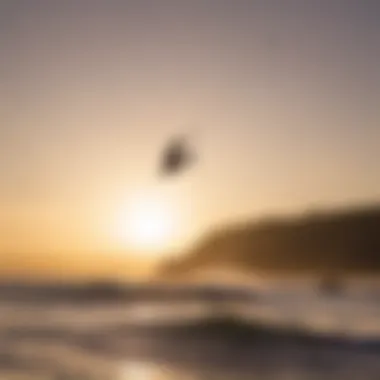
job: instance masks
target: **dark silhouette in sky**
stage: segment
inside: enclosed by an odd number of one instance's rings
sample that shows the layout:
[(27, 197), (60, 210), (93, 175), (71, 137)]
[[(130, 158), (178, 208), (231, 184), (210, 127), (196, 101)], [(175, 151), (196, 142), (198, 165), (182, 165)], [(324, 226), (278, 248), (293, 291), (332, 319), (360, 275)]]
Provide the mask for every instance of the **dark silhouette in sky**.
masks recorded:
[(184, 136), (174, 138), (169, 144), (168, 144), (163, 153), (160, 164), (159, 171), (160, 176), (166, 176), (175, 175), (180, 173), (193, 161), (193, 157), (190, 151), (187, 140)]

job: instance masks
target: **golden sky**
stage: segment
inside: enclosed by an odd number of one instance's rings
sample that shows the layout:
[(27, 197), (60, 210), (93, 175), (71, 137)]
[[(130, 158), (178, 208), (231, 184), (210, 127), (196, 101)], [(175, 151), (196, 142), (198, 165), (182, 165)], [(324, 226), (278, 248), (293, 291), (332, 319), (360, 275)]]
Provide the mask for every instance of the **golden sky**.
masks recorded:
[[(379, 4), (372, 1), (243, 1), (177, 1), (171, 0), (111, 1), (55, 1), (39, 0), (21, 1), (5, 0), (0, 3), (1, 90), (0, 165), (0, 268), (10, 251), (24, 256), (39, 253), (124, 250), (126, 259), (135, 248), (128, 239), (130, 204), (136, 195), (147, 194), (147, 199), (159, 197), (158, 203), (169, 204), (166, 216), (177, 227), (156, 248), (162, 250), (186, 246), (209, 227), (229, 220), (275, 212), (290, 212), (314, 206), (376, 199), (380, 194), (380, 178), (378, 174), (380, 62)], [(173, 133), (195, 130), (195, 144), (200, 156), (197, 165), (181, 177), (165, 182), (157, 181), (156, 170), (159, 151)]]

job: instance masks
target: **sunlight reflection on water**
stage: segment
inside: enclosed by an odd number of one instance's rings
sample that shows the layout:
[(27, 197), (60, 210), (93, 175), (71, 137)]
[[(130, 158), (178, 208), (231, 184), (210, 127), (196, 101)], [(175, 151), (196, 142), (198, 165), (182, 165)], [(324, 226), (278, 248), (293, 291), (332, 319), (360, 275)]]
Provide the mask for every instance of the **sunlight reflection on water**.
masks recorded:
[(195, 368), (191, 371), (176, 368), (174, 365), (159, 365), (148, 362), (140, 361), (128, 361), (121, 370), (120, 377), (116, 380), (249, 380), (253, 380), (257, 378), (251, 373), (248, 378), (242, 374), (239, 375), (226, 372), (222, 373), (219, 371), (200, 371), (200, 369)]
[(120, 376), (117, 380), (174, 380), (174, 378), (180, 380), (184, 380), (183, 376), (179, 377), (172, 372), (168, 371), (164, 374), (162, 367), (160, 367), (151, 363), (135, 361), (130, 361), (125, 364), (122, 368), (120, 372)]

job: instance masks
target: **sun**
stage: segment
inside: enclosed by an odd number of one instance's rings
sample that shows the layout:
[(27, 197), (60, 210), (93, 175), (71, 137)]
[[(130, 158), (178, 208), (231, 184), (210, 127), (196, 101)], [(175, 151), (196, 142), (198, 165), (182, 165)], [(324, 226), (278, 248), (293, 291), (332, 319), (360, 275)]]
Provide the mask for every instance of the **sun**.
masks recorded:
[(122, 208), (120, 216), (117, 225), (117, 234), (127, 246), (141, 254), (148, 256), (161, 255), (161, 252), (169, 248), (174, 239), (175, 232), (178, 226), (178, 213), (173, 202), (159, 194), (140, 194), (131, 199), (126, 206)]

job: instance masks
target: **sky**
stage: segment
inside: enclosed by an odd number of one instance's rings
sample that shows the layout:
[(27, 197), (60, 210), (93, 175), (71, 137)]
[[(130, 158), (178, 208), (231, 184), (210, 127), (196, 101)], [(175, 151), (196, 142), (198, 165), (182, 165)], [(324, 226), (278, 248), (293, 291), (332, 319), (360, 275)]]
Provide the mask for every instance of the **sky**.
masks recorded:
[[(12, 252), (32, 260), (36, 252), (56, 252), (128, 250), (128, 245), (114, 237), (115, 226), (133, 197), (148, 193), (174, 202), (181, 221), (170, 248), (189, 244), (207, 229), (231, 220), (340, 204), (380, 200), (380, 177), (378, 170), (380, 131), (378, 101), (380, 93), (380, 3), (375, 0), (110, 0), (1, 0), (0, 5), (0, 98), (0, 256)], [(178, 178), (160, 182), (156, 174), (157, 161), (163, 145), (173, 134), (190, 131), (197, 152), (197, 164)]]

